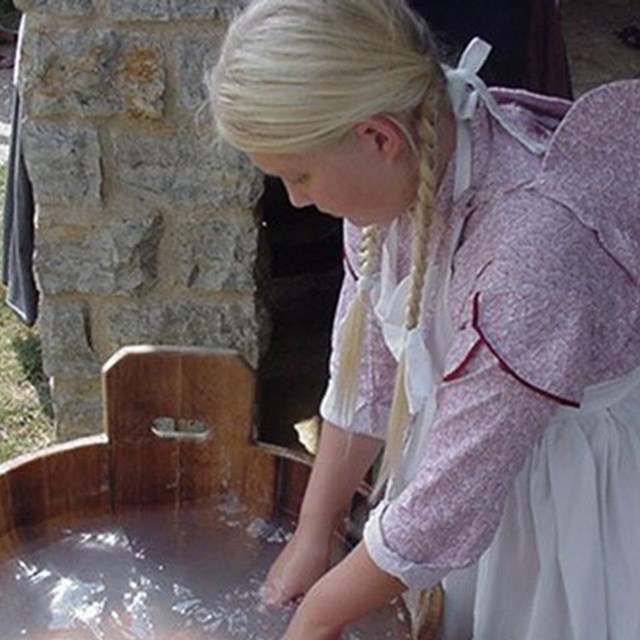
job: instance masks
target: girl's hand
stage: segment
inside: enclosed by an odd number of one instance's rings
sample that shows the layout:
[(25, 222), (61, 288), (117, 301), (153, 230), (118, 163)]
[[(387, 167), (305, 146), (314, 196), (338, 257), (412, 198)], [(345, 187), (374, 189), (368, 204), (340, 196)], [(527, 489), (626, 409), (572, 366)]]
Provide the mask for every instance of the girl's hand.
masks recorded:
[(381, 441), (361, 434), (351, 434), (326, 422), (322, 429), (318, 451), (300, 512), (299, 524), (294, 535), (272, 567), (265, 582), (262, 599), (265, 605), (284, 604), (305, 594), (326, 571), (329, 565), (332, 534), (338, 517), (345, 513), (360, 482), (381, 448)]
[(331, 533), (318, 535), (312, 531), (299, 527), (294, 535), (271, 567), (261, 591), (262, 601), (264, 605), (270, 606), (287, 604), (293, 600), (306, 594), (312, 586), (328, 569), (330, 560), (330, 541)]
[(298, 609), (285, 635), (282, 640), (338, 640), (344, 627), (370, 612), (386, 604), (405, 590), (405, 585), (396, 578), (380, 570), (370, 558), (362, 542), (351, 553), (313, 586)]

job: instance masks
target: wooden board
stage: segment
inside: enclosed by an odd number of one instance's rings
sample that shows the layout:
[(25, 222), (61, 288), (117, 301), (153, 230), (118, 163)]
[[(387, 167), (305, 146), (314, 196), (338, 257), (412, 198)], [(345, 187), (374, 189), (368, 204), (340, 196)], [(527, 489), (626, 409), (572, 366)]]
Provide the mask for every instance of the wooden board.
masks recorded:
[[(270, 516), (276, 506), (278, 459), (255, 444), (253, 419), (254, 413), (255, 377), (250, 367), (234, 352), (195, 348), (159, 347), (136, 347), (124, 349), (105, 365), (103, 372), (106, 424), (110, 448), (112, 496), (114, 506), (153, 503), (171, 503), (208, 498), (237, 499), (254, 515)], [(202, 423), (209, 429), (209, 437), (194, 436), (177, 431), (159, 437), (152, 429), (157, 418), (173, 420), (178, 425), (187, 421)]]

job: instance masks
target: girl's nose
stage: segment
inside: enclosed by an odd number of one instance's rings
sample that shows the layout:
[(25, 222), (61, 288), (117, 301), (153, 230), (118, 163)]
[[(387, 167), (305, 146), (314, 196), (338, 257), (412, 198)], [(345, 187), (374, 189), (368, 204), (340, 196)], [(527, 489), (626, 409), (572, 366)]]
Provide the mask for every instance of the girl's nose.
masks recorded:
[(306, 192), (299, 186), (293, 185), (283, 180), (290, 201), (293, 207), (298, 208), (302, 208), (313, 204), (313, 202)]

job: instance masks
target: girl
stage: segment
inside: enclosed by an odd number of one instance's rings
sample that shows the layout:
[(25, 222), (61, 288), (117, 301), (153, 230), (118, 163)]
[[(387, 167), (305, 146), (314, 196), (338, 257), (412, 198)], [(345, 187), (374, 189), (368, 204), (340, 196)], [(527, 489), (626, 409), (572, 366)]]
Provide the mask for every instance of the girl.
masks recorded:
[[(476, 74), (489, 50), (482, 41), (473, 40), (455, 70), (441, 65), (426, 27), (401, 0), (253, 0), (232, 24), (209, 83), (218, 133), (266, 173), (282, 178), (294, 206), (310, 204), (345, 220), (347, 268), (336, 318), (330, 382), (320, 410), (326, 422), (295, 535), (271, 569), (264, 589), (266, 603), (283, 603), (304, 594), (285, 640), (332, 640), (346, 624), (402, 593), (413, 594), (443, 582), (446, 609), (441, 634), (447, 640), (634, 640), (640, 637), (640, 500), (640, 214), (640, 165), (640, 81), (605, 86), (573, 104), (520, 91), (487, 89)], [(362, 543), (328, 573), (328, 546), (334, 525), (386, 439), (379, 483), (385, 491), (366, 523)]]

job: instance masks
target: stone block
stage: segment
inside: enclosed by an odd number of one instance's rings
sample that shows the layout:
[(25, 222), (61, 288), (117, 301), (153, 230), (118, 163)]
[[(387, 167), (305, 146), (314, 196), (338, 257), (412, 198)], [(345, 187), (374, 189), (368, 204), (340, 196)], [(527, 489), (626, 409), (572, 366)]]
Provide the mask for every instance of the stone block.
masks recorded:
[(164, 136), (139, 134), (134, 136), (126, 132), (114, 132), (112, 137), (116, 170), (119, 181), (128, 186), (163, 197), (170, 203), (186, 205), (212, 204), (220, 208), (231, 207), (249, 210), (255, 206), (263, 190), (263, 178), (244, 156), (223, 143), (199, 136), (195, 132), (183, 131), (170, 137)]
[(64, 293), (85, 293), (104, 294), (124, 292), (139, 293), (155, 284), (157, 273), (157, 253), (162, 231), (162, 217), (158, 214), (149, 213), (134, 217), (114, 220), (79, 237), (74, 233), (68, 238), (41, 234), (37, 241), (36, 260), (36, 271), (40, 288), (44, 294), (49, 296)]
[(178, 284), (198, 291), (214, 292), (224, 290), (236, 290), (252, 292), (255, 288), (254, 274), (257, 251), (258, 227), (252, 215), (239, 216), (231, 219), (214, 219), (206, 222), (190, 221), (179, 226), (177, 234), (178, 276)]
[(14, 0), (14, 4), (16, 8), (23, 12), (31, 12), (40, 10), (52, 15), (69, 16), (84, 16), (94, 14), (94, 9), (91, 0)]
[(198, 115), (199, 119), (206, 123), (205, 119), (208, 114), (207, 105), (208, 96), (205, 81), (206, 74), (214, 65), (218, 57), (220, 42), (216, 39), (211, 39), (204, 41), (183, 40), (176, 49), (178, 87), (177, 96), (178, 106)]
[(43, 370), (49, 376), (60, 376), (65, 378), (86, 377), (92, 377), (100, 374), (100, 364), (99, 359), (91, 344), (90, 318), (88, 306), (82, 303), (70, 302), (57, 302), (45, 300), (40, 310), (39, 327), (43, 351)]
[(239, 6), (236, 0), (191, 0), (187, 2), (183, 0), (110, 0), (109, 7), (110, 16), (115, 20), (145, 21), (149, 20), (158, 21), (166, 21), (178, 19), (227, 19), (238, 10)]
[(57, 124), (29, 121), (24, 125), (23, 132), (24, 151), (30, 177), (34, 187), (35, 198), (38, 203), (53, 202), (67, 202), (100, 201), (102, 180), (100, 143), (95, 129), (84, 125)]
[(21, 67), (21, 85), (26, 111), (30, 116), (39, 115), (48, 116), (76, 114), (85, 117), (122, 115), (137, 118), (159, 119), (163, 115), (166, 87), (165, 53), (162, 45), (147, 36), (125, 33), (110, 29), (41, 28), (37, 30), (27, 30)]
[(243, 355), (252, 366), (257, 366), (258, 342), (258, 328), (253, 301), (221, 300), (219, 301), (151, 301), (138, 304), (132, 303), (123, 303), (108, 309), (106, 313), (107, 338), (114, 352), (122, 346), (145, 343), (150, 344), (196, 346), (233, 349)]
[(169, 0), (109, 0), (109, 16), (116, 20), (143, 20), (166, 21), (171, 19), (171, 9)]
[(100, 377), (81, 380), (68, 380), (57, 378), (53, 380), (53, 389), (54, 409), (56, 418), (57, 436), (59, 440), (64, 441), (76, 438), (100, 433), (104, 430), (101, 385)]
[(190, 0), (188, 3), (183, 0), (169, 0), (172, 17), (180, 19), (229, 19), (242, 8), (243, 3), (236, 0)]

